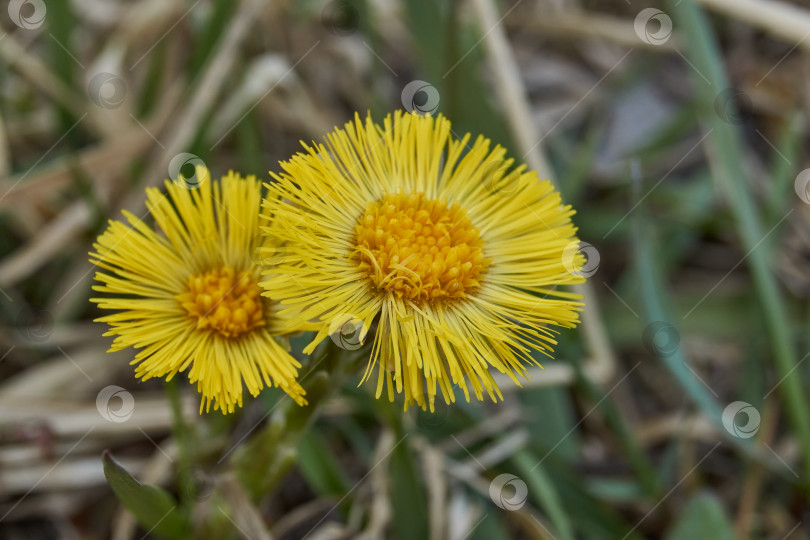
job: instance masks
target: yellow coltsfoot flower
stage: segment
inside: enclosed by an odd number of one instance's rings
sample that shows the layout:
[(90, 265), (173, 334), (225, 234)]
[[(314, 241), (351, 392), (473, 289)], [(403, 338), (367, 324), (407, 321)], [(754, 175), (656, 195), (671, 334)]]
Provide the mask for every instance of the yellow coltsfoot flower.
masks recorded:
[(232, 172), (219, 181), (211, 181), (207, 169), (198, 166), (196, 178), (204, 179), (195, 190), (182, 183), (166, 182), (167, 196), (154, 187), (147, 190), (147, 207), (155, 223), (154, 229), (130, 213), (124, 212), (128, 224), (113, 220), (94, 245), (91, 261), (102, 269), (94, 278), (102, 284), (92, 287), (105, 295), (91, 299), (99, 308), (118, 311), (96, 320), (112, 326), (106, 334), (116, 336), (111, 351), (132, 347), (139, 349), (133, 361), (137, 365), (136, 376), (145, 380), (155, 377), (171, 378), (188, 368), (188, 377), (202, 395), (200, 410), (220, 409), (227, 414), (242, 405), (243, 383), (254, 397), (267, 385), (280, 386), (298, 402), (304, 405), (303, 390), (295, 380), (300, 364), (276, 341), (282, 330), (277, 317), (278, 305), (262, 294), (258, 284), (260, 273), (255, 254), (260, 237), (261, 184), (254, 176), (243, 178)]
[(432, 409), (438, 391), (448, 403), (455, 400), (453, 386), (459, 386), (469, 401), (471, 391), (480, 401), (485, 391), (494, 402), (502, 396), (493, 378), (492, 370), (507, 374), (519, 385), (516, 374), (526, 376), (525, 365), (538, 363), (531, 355), (534, 350), (550, 356), (555, 343), (553, 326), (572, 327), (577, 324), (581, 296), (557, 289), (558, 285), (580, 283), (585, 279), (572, 269), (583, 265), (583, 257), (569, 247), (578, 243), (571, 217), (575, 211), (561, 203), (560, 195), (549, 181), (539, 181), (536, 172), (513, 166), (503, 148), (482, 137), (454, 139), (449, 120), (398, 112), (387, 117), (382, 126), (356, 116), (354, 121), (328, 135), (325, 141), (281, 164), (284, 172), (275, 176), (265, 203), (267, 246), (260, 250), (266, 267), (263, 289), (283, 305), (280, 313), (292, 327), (315, 319), (320, 325), (317, 335), (304, 352), (310, 353), (316, 345), (350, 319), (358, 321), (360, 341), (376, 321), (376, 331), (364, 382), (377, 367), (377, 398), (385, 387), (390, 401), (397, 392), (405, 394), (405, 407), (412, 403)]

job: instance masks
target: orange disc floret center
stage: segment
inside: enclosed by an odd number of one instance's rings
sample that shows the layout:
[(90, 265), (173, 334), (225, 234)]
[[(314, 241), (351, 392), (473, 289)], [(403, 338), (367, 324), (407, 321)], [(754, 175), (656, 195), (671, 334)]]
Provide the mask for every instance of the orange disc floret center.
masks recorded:
[(213, 329), (226, 337), (233, 338), (265, 324), (261, 298), (261, 290), (254, 275), (248, 271), (236, 272), (232, 268), (224, 267), (189, 276), (187, 292), (180, 294), (178, 299), (191, 318), (196, 320), (197, 329)]
[(405, 299), (427, 301), (445, 298), (463, 298), (479, 286), (489, 264), (483, 253), (483, 243), (478, 230), (472, 224), (465, 211), (457, 203), (450, 206), (445, 201), (428, 199), (423, 193), (396, 193), (369, 204), (356, 226), (356, 243), (355, 256), (378, 288)]

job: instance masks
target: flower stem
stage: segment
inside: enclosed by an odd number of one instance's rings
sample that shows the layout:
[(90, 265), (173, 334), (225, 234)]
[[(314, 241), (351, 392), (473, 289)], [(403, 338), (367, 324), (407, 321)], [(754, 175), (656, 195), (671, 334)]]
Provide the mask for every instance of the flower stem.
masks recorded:
[(232, 456), (231, 464), (250, 498), (255, 501), (273, 489), (294, 464), (298, 443), (317, 417), (323, 406), (339, 389), (352, 369), (361, 351), (367, 351), (366, 346), (357, 351), (344, 351), (337, 346), (329, 339), (317, 359), (299, 381), (306, 391), (307, 406), (300, 406), (285, 395), (271, 410), (272, 415), (266, 425)]
[(178, 446), (178, 469), (177, 478), (181, 503), (187, 506), (195, 498), (192, 470), (190, 431), (183, 418), (182, 408), (176, 376), (165, 383), (166, 388), (172, 412), (173, 424), (173, 434)]

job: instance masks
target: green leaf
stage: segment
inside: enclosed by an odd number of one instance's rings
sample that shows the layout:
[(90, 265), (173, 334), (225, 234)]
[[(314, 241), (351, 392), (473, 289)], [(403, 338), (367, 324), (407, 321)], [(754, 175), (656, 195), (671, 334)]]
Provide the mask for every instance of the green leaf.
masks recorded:
[(556, 537), (563, 540), (575, 538), (573, 525), (562, 504), (556, 488), (545, 469), (537, 466), (536, 458), (526, 451), (522, 450), (515, 454), (512, 459), (518, 469), (518, 474), (526, 483), (530, 493), (537, 501), (540, 507), (548, 516), (556, 531)]
[(447, 39), (444, 31), (447, 24), (449, 2), (445, 0), (440, 1), (430, 0), (408, 0), (404, 3), (406, 18), (415, 43), (419, 59), (425, 74), (437, 81), (426, 81), (436, 85), (440, 85), (440, 76), (445, 71), (444, 60), (446, 56)]
[(190, 70), (193, 77), (195, 77), (199, 74), (218, 42), (230, 22), (238, 3), (227, 0), (215, 0), (208, 18), (196, 34), (197, 39), (190, 51), (191, 55)]
[[(529, 429), (530, 440), (541, 448), (549, 449), (562, 460), (572, 462), (579, 455), (580, 447), (580, 435), (575, 429), (575, 415), (571, 398), (567, 390), (551, 387), (546, 388), (528, 389), (519, 393), (519, 398), (527, 410), (538, 411), (544, 411), (542, 415), (531, 415), (526, 419)], [(535, 358), (542, 362), (539, 353)]]
[(734, 540), (735, 536), (730, 522), (718, 500), (712, 495), (708, 493), (700, 493), (691, 499), (687, 504), (675, 525), (666, 536), (666, 540), (693, 540), (697, 538), (711, 538), (717, 540)]
[(182, 514), (175, 499), (166, 491), (159, 487), (141, 483), (131, 475), (114, 459), (109, 451), (105, 451), (102, 456), (103, 466), (105, 477), (119, 500), (135, 517), (140, 525), (151, 534), (171, 540), (188, 538), (190, 533), (190, 524)]
[(490, 512), (481, 517), (477, 525), (469, 534), (469, 540), (490, 540), (494, 538), (509, 538), (510, 533), (500, 515), (494, 512)]
[[(396, 538), (403, 540), (429, 537), (428, 526), (427, 503), (423, 485), (419, 480), (420, 476), (417, 470), (414, 459), (407, 444), (398, 444), (391, 453), (390, 462), (391, 499), (393, 510), (393, 521)], [(399, 429), (396, 436), (401, 436)]]
[(322, 495), (341, 495), (349, 491), (351, 487), (339, 463), (330, 450), (329, 442), (317, 432), (310, 431), (300, 440), (298, 448), (298, 465), (303, 475), (316, 492)]
[[(478, 46), (482, 35), (489, 30), (465, 24), (460, 15), (459, 0), (407, 0), (404, 4), (406, 19), (416, 47), (419, 69), (415, 78), (423, 80), (436, 88), (440, 96), (437, 113), (442, 113), (453, 122), (453, 130), (457, 137), (465, 133), (484, 134), (494, 143), (504, 145), (514, 155), (519, 155), (501, 114), (490, 99), (489, 86), (485, 83), (480, 69), (483, 50)], [(407, 81), (402, 81), (403, 88)]]

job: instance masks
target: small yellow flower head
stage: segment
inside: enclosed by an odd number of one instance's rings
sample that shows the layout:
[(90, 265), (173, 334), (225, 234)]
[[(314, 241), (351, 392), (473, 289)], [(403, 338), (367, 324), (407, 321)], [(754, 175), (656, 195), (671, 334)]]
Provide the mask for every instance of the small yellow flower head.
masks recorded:
[(328, 135), (326, 143), (317, 145), (281, 164), (284, 172), (275, 176), (265, 203), (267, 246), (260, 249), (266, 268), (263, 289), (283, 305), (280, 314), (292, 326), (315, 320), (320, 326), (315, 339), (304, 351), (310, 353), (320, 341), (346, 329), (346, 320), (354, 320), (360, 341), (377, 324), (365, 381), (376, 368), (378, 398), (385, 387), (391, 401), (396, 393), (405, 394), (405, 403), (433, 409), (437, 391), (448, 403), (455, 400), (453, 386), (460, 387), (468, 401), (471, 391), (480, 401), (485, 391), (493, 401), (502, 398), (491, 371), (507, 374), (519, 385), (516, 374), (526, 375), (525, 365), (538, 363), (531, 355), (534, 350), (550, 356), (555, 343), (553, 326), (574, 327), (582, 304), (578, 295), (558, 290), (557, 286), (585, 281), (574, 269), (585, 260), (568, 248), (576, 243), (571, 207), (563, 206), (554, 185), (522, 167), (512, 168), (503, 148), (480, 136), (472, 143), (469, 133), (461, 141), (452, 137), (449, 120), (398, 112), (387, 117), (382, 126), (356, 116), (354, 121)]
[(261, 274), (254, 254), (261, 240), (259, 222), (261, 199), (261, 184), (254, 176), (243, 178), (232, 172), (219, 181), (211, 181), (209, 172), (200, 166), (195, 177), (205, 179), (195, 190), (182, 183), (166, 182), (167, 196), (154, 187), (147, 190), (147, 207), (156, 225), (154, 229), (130, 213), (123, 212), (129, 224), (111, 220), (107, 229), (95, 242), (91, 261), (102, 269), (94, 278), (102, 284), (92, 287), (105, 296), (91, 299), (99, 308), (117, 311), (96, 320), (112, 326), (106, 334), (116, 336), (111, 351), (132, 347), (139, 349), (135, 357), (136, 375), (144, 380), (165, 376), (167, 380), (187, 369), (190, 380), (202, 395), (201, 410), (219, 409), (228, 414), (242, 404), (243, 383), (254, 397), (266, 385), (280, 386), (300, 404), (304, 403), (303, 390), (295, 380), (300, 365), (275, 339), (282, 332), (276, 317), (278, 306), (262, 295), (258, 283)]

